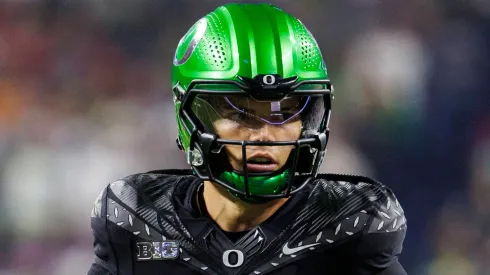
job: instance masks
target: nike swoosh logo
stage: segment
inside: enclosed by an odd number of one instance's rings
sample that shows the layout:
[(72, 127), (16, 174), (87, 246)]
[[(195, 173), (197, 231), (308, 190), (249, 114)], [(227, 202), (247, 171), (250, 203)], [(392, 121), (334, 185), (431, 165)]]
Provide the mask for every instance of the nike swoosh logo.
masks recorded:
[(288, 243), (287, 243), (283, 246), (282, 251), (282, 253), (286, 255), (290, 255), (298, 252), (305, 249), (315, 246), (320, 244), (321, 243), (317, 243), (306, 245), (293, 248), (289, 248), (288, 245)]

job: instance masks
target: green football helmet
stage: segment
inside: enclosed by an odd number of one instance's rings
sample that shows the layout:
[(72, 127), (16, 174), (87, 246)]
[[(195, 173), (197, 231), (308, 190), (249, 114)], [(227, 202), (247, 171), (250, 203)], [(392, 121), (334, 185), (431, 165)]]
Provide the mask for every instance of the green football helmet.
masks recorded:
[[(196, 174), (203, 180), (208, 180), (223, 186), (238, 198), (253, 203), (260, 203), (276, 198), (287, 197), (297, 192), (316, 177), (325, 152), (329, 134), (328, 126), (333, 92), (319, 47), (311, 34), (299, 20), (275, 6), (264, 4), (228, 4), (218, 8), (195, 23), (180, 41), (176, 49), (172, 70), (172, 82), (179, 135), (177, 141), (179, 148), (186, 153), (187, 160)], [(225, 120), (238, 137), (265, 127), (277, 129), (293, 123), (300, 123), (299, 134), (285, 134), (274, 140), (262, 137), (240, 139), (225, 137), (216, 126)], [(263, 163), (251, 163), (250, 157), (254, 151), (267, 148), (288, 150), (287, 160), (282, 166), (275, 169), (251, 169), (255, 167), (268, 167), (272, 165), (266, 154), (256, 154), (254, 159)], [(241, 154), (237, 159), (238, 166), (231, 163), (230, 151), (233, 146)], [(238, 124), (241, 128), (232, 128)]]

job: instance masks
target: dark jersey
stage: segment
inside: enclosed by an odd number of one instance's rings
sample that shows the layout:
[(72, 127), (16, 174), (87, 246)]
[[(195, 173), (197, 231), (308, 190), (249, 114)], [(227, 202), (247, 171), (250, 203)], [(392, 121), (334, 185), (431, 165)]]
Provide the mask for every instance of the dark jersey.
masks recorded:
[(93, 210), (91, 223), (95, 238), (94, 245), (95, 258), (88, 275), (153, 275), (176, 274), (190, 275), (205, 274), (273, 274), (290, 275), (294, 274), (391, 275), (406, 274), (398, 261), (406, 231), (406, 220), (402, 209), (391, 191), (384, 185), (365, 177), (327, 174), (321, 175), (305, 188), (293, 196), (272, 216), (260, 225), (245, 233), (225, 233), (211, 220), (199, 214), (194, 203), (196, 193), (202, 182), (188, 170), (164, 170), (130, 176), (112, 183), (98, 197)]

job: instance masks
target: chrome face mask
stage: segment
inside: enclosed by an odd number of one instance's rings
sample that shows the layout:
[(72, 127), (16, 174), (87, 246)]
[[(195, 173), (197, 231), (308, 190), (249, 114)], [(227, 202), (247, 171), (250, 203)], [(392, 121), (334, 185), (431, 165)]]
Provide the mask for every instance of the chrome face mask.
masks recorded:
[[(286, 88), (264, 89), (247, 86), (240, 82), (230, 81), (195, 81), (185, 93), (176, 87), (175, 92), (183, 96), (180, 114), (181, 121), (191, 136), (190, 146), (187, 152), (187, 160), (201, 180), (210, 180), (223, 186), (235, 195), (248, 200), (258, 201), (289, 196), (297, 192), (316, 176), (323, 157), (328, 139), (328, 121), (330, 117), (331, 93), (330, 82), (323, 80), (293, 83)], [(247, 162), (256, 154), (262, 162), (268, 156), (267, 152), (277, 152), (282, 150), (281, 155), (287, 150), (287, 160), (281, 166), (269, 171), (262, 171), (256, 167), (266, 166)], [(250, 137), (270, 126), (275, 131), (271, 142)], [(278, 130), (297, 123), (301, 124), (296, 133), (286, 130), (282, 132)], [(227, 129), (235, 133), (232, 138), (224, 138), (220, 129)], [(230, 163), (230, 152), (241, 161)], [(296, 180), (299, 176), (302, 180), (299, 184)]]

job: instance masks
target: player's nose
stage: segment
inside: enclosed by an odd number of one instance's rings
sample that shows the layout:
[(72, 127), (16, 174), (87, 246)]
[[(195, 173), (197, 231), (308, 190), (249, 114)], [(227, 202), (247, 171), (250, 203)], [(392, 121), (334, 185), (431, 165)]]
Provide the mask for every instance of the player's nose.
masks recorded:
[(274, 134), (273, 126), (267, 123), (263, 123), (259, 128), (253, 129), (249, 138), (249, 141), (263, 141), (267, 142), (274, 141), (278, 141)]

